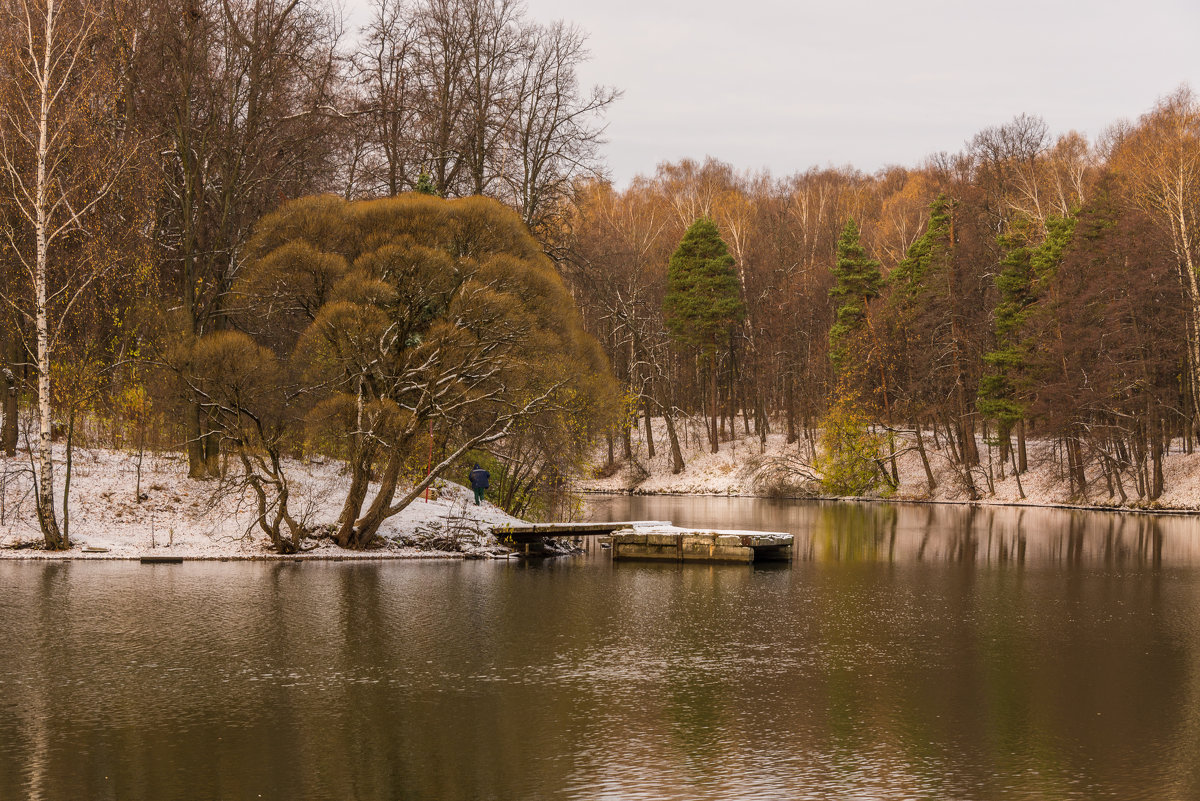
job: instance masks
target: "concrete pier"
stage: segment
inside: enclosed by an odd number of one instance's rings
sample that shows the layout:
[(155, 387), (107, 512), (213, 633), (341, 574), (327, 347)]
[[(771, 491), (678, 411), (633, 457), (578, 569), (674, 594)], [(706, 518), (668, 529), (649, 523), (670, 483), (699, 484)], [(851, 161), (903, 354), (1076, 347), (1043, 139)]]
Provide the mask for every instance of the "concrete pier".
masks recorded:
[(612, 534), (612, 559), (617, 560), (642, 560), (721, 563), (752, 563), (758, 561), (789, 561), (792, 555), (793, 535), (788, 533), (770, 532), (688, 529), (672, 526), (651, 526), (619, 530)]

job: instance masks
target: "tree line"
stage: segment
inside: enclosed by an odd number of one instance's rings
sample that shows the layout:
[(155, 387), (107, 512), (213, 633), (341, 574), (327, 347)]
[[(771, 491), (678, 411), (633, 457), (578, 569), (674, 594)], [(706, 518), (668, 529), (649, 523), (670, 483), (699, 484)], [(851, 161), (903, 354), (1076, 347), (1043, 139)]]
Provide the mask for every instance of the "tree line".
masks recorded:
[[(1185, 86), (1159, 101), (1138, 120), (1114, 124), (1095, 143), (1074, 132), (1053, 138), (1043, 120), (1025, 115), (977, 133), (959, 153), (934, 155), (916, 168), (891, 167), (869, 175), (849, 167), (816, 169), (785, 177), (741, 172), (715, 159), (666, 163), (622, 190), (600, 180), (581, 185), (569, 218), (562, 263), (586, 317), (632, 399), (625, 424), (609, 433), (609, 458), (634, 459), (630, 433), (642, 425), (649, 456), (671, 443), (655, 443), (651, 419), (664, 416), (674, 440), (673, 417), (708, 416), (706, 443), (714, 451), (740, 427), (743, 435), (780, 430), (815, 464), (822, 458), (821, 431), (832, 442), (866, 444), (873, 463), (844, 493), (895, 487), (897, 451), (919, 451), (930, 494), (937, 488), (929, 447), (949, 456), (957, 489), (970, 498), (984, 497), (999, 476), (1027, 473), (1030, 437), (1047, 443), (1073, 498), (1152, 503), (1165, 489), (1164, 457), (1171, 447), (1194, 450), (1198, 426), (1200, 302), (1197, 273), (1200, 196), (1200, 100)], [(728, 252), (739, 310), (724, 321), (721, 336), (679, 336), (675, 265), (699, 218), (714, 226)], [(678, 453), (671, 454), (674, 471), (686, 469)], [(728, 290), (696, 297), (730, 298)]]
[[(531, 482), (549, 482), (588, 431), (581, 417), (603, 419), (605, 366), (571, 313), (573, 305), (530, 231), (547, 230), (576, 177), (598, 175), (603, 113), (616, 91), (581, 87), (575, 71), (587, 57), (584, 33), (566, 22), (537, 22), (511, 0), (375, 0), (364, 29), (348, 33), (336, 7), (316, 0), (1, 0), (0, 10), (0, 359), (4, 366), (3, 452), (27, 451), (36, 487), (36, 511), (48, 548), (67, 547), (71, 447), (87, 426), (109, 424), (115, 440), (161, 435), (187, 452), (191, 477), (224, 479), (234, 472), (260, 497), (260, 523), (278, 549), (294, 548), (303, 532), (287, 508), (286, 454), (325, 452), (350, 461), (353, 485), (335, 538), (347, 546), (362, 547), (407, 497), (391, 497), (413, 467), (395, 454), (435, 439), (440, 460), (492, 442), (499, 458), (520, 439), (528, 469), (511, 479), (527, 497)], [(365, 480), (383, 477), (385, 490), (364, 510)], [(423, 198), (381, 206), (354, 204), (414, 191)], [(66, 443), (65, 475), (56, 475), (51, 443)], [(428, 197), (490, 196), (487, 203), (458, 205)]]
[[(1200, 291), (1196, 226), (1200, 181), (1200, 103), (1185, 87), (1091, 143), (1077, 133), (1052, 138), (1044, 121), (1026, 115), (978, 133), (961, 152), (869, 175), (849, 167), (814, 169), (786, 177), (740, 172), (717, 160), (668, 162), (620, 190), (603, 177), (603, 114), (618, 92), (581, 86), (576, 72), (587, 57), (584, 34), (569, 23), (536, 21), (511, 0), (375, 0), (364, 28), (350, 33), (333, 7), (318, 0), (0, 0), (0, 449), (28, 456), (46, 545), (66, 547), (72, 443), (106, 429), (115, 444), (159, 442), (185, 450), (192, 478), (239, 481), (260, 501), (259, 525), (279, 550), (294, 549), (307, 533), (288, 507), (288, 457), (321, 453), (347, 462), (351, 485), (332, 537), (362, 548), (426, 477), (414, 454), (433, 451), (438, 469), (471, 452), (492, 460), (508, 509), (526, 511), (584, 461), (592, 435), (607, 435), (610, 460), (632, 457), (631, 428), (644, 425), (647, 448), (669, 447), (674, 470), (686, 470), (675, 420), (703, 416), (706, 445), (714, 451), (739, 428), (764, 438), (777, 427), (815, 464), (823, 431), (852, 450), (866, 442), (880, 468), (854, 481), (895, 482), (898, 450), (948, 452), (963, 492), (982, 496), (997, 473), (1029, 469), (1028, 440), (1050, 441), (1074, 495), (1151, 501), (1163, 491), (1167, 450), (1194, 447), (1200, 389)], [(63, 476), (51, 457), (53, 441), (66, 445)], [(665, 418), (669, 441), (654, 442), (653, 419)], [(367, 504), (371, 480), (385, 489)]]

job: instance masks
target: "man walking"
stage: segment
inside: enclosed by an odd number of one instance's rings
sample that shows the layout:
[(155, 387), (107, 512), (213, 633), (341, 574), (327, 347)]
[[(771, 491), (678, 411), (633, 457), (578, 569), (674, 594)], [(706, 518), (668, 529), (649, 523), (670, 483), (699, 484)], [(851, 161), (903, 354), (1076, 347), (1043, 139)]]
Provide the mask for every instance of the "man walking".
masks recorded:
[(481, 501), (484, 497), (489, 485), (490, 474), (476, 462), (469, 474), (469, 479), (474, 492), (474, 499), (475, 505), (480, 505)]

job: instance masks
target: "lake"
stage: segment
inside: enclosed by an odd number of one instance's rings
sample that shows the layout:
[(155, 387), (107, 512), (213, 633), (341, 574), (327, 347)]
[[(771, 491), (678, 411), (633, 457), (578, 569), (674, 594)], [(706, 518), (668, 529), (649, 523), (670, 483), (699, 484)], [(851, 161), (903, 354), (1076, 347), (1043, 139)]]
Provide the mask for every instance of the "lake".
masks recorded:
[(1196, 518), (1010, 508), (785, 502), (733, 498), (595, 497), (587, 509), (594, 519), (669, 519), (682, 525), (790, 531), (798, 535), (793, 564), (762, 566), (613, 563), (599, 546), (583, 556), (534, 562), (236, 563), (0, 563), (0, 799), (1200, 799), (1200, 527)]

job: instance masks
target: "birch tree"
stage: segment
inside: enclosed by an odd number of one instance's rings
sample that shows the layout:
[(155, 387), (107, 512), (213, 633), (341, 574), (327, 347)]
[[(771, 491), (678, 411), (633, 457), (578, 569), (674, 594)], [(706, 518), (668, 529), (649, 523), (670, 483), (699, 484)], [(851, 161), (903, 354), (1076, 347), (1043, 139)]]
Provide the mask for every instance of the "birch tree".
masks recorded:
[(72, 313), (98, 282), (111, 280), (124, 262), (103, 248), (99, 219), (119, 196), (138, 155), (121, 123), (122, 107), (108, 49), (104, 11), (100, 3), (87, 0), (5, 0), (0, 6), (0, 69), (5, 85), (0, 97), (0, 158), (5, 202), (11, 207), (13, 223), (3, 229), (5, 256), (18, 265), (20, 279), (0, 289), (0, 296), (33, 333), (38, 406), (35, 480), (37, 517), (48, 549), (65, 549), (70, 545), (66, 529), (60, 527), (55, 506), (55, 478), (52, 454), (54, 355)]
[(1200, 405), (1200, 224), (1200, 99), (1185, 85), (1159, 102), (1117, 146), (1112, 157), (1113, 166), (1129, 188), (1136, 203), (1169, 234), (1181, 287), (1187, 302), (1187, 368), (1194, 427)]

